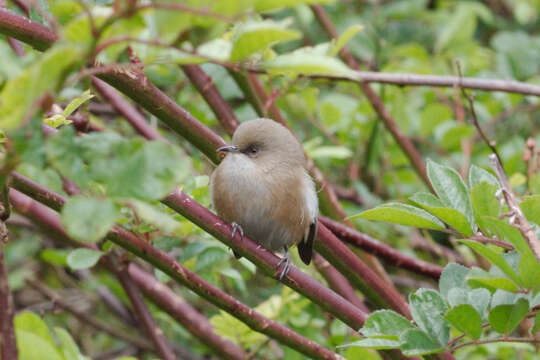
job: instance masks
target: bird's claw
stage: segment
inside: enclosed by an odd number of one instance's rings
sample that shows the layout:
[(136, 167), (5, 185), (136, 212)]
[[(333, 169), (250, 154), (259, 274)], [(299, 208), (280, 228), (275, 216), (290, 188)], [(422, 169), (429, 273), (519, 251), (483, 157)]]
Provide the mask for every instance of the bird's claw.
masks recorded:
[(232, 227), (232, 231), (231, 240), (235, 237), (237, 231), (239, 233), (241, 237), (241, 241), (245, 240), (244, 239), (244, 231), (242, 227), (238, 223), (234, 222), (231, 223)]
[(286, 253), (279, 261), (277, 265), (277, 269), (279, 270), (279, 268), (284, 264), (283, 268), (280, 273), (279, 278), (280, 281), (287, 275), (290, 270), (291, 266), (290, 254), (287, 251)]

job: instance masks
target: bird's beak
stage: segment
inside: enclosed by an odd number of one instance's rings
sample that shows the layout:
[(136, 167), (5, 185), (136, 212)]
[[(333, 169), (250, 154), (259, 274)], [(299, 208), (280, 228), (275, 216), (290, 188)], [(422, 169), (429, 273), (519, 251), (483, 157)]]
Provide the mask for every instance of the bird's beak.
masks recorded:
[(231, 145), (228, 145), (220, 147), (215, 151), (218, 152), (238, 152), (239, 150), (237, 146)]

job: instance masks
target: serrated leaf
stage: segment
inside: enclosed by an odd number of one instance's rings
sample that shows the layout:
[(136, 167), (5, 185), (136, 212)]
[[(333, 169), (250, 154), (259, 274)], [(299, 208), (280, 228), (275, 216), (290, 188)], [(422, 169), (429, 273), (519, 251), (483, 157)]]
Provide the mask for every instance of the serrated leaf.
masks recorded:
[(233, 39), (233, 45), (230, 58), (231, 61), (238, 61), (246, 58), (250, 55), (268, 48), (278, 43), (294, 40), (301, 37), (301, 33), (295, 30), (286, 28), (291, 23), (287, 18), (284, 21), (278, 22), (270, 20), (258, 21), (250, 21), (237, 25)]
[(520, 203), (520, 207), (528, 221), (533, 222), (540, 226), (540, 195), (533, 195), (531, 196), (524, 197), (523, 201)]
[(409, 320), (393, 311), (389, 310), (380, 310), (372, 313), (366, 320), (363, 327), (358, 331), (367, 337), (385, 337), (385, 338), (397, 340), (402, 332), (407, 329), (414, 327)]
[(444, 350), (437, 342), (429, 337), (426, 333), (421, 330), (417, 329), (410, 329), (405, 331), (400, 338), (401, 340), (401, 349), (404, 355), (409, 356), (416, 356), (425, 355), (433, 353), (440, 352)]
[(529, 304), (527, 300), (522, 298), (512, 305), (499, 305), (491, 310), (489, 316), (489, 322), (494, 330), (502, 334), (510, 334), (526, 316), (529, 310)]
[(453, 169), (449, 167), (440, 165), (428, 159), (427, 164), (427, 172), (431, 183), (438, 197), (445, 206), (455, 209), (462, 213), (473, 227), (475, 226), (472, 206), (467, 188), (463, 182), (459, 174)]
[(450, 263), (444, 268), (439, 281), (439, 288), (441, 296), (448, 301), (448, 295), (451, 289), (455, 288), (466, 289), (467, 286), (466, 281), (466, 276), (469, 272), (469, 269), (464, 266), (454, 263)]
[(483, 182), (485, 182), (498, 188), (500, 186), (498, 181), (496, 177), (488, 171), (472, 164), (469, 170), (468, 182), (471, 189)]
[(74, 250), (68, 255), (66, 260), (69, 267), (74, 270), (80, 270), (90, 268), (94, 266), (99, 260), (103, 253), (100, 251), (84, 248), (80, 248)]
[(472, 236), (472, 229), (466, 217), (462, 213), (457, 210), (445, 207), (440, 200), (433, 195), (428, 193), (418, 193), (409, 198), (416, 205), (428, 211), (440, 219), (466, 236)]
[(14, 326), (17, 331), (24, 331), (33, 334), (54, 346), (54, 341), (45, 322), (36, 314), (31, 312), (23, 312), (14, 317)]
[(387, 222), (409, 226), (439, 230), (444, 229), (444, 224), (435, 217), (422, 209), (409, 205), (398, 203), (388, 203), (349, 217), (351, 218), (361, 218)]
[(498, 186), (493, 185), (484, 181), (483, 181), (473, 186), (471, 192), (471, 198), (475, 219), (480, 228), (488, 234), (488, 230), (483, 220), (484, 216), (498, 217), (500, 207), (499, 202), (495, 196)]
[(492, 292), (493, 292), (497, 289), (501, 289), (510, 292), (517, 292), (520, 290), (517, 284), (511, 280), (507, 278), (494, 275), (487, 272), (477, 267), (473, 267), (467, 276), (467, 284), (472, 288), (485, 288)]
[(441, 347), (445, 347), (449, 339), (449, 326), (443, 317), (447, 310), (447, 307), (439, 293), (437, 291), (430, 289), (423, 289), (421, 288), (409, 296), (409, 301), (412, 318), (421, 330), (427, 334), (427, 336)]
[(514, 270), (510, 265), (504, 258), (501, 253), (496, 252), (485, 245), (471, 240), (460, 240), (460, 242), (465, 244), (471, 248), (480, 255), (484, 257), (488, 260), (494, 265), (498, 267), (500, 270), (517, 284), (521, 284), (518, 276)]
[(479, 314), (474, 307), (468, 304), (463, 304), (455, 307), (449, 310), (445, 317), (448, 322), (460, 331), (470, 336), (474, 339), (479, 339), (482, 329), (482, 323), (481, 318)]
[(77, 196), (68, 199), (61, 212), (61, 217), (62, 223), (70, 236), (79, 241), (86, 242), (96, 242), (103, 238), (112, 227), (119, 215), (119, 213), (114, 203), (108, 199), (101, 200)]
[(337, 55), (340, 50), (344, 47), (351, 38), (359, 32), (364, 29), (363, 25), (356, 24), (358, 25), (353, 25), (347, 28), (338, 38), (335, 43), (330, 50), (328, 54), (328, 55), (333, 56)]

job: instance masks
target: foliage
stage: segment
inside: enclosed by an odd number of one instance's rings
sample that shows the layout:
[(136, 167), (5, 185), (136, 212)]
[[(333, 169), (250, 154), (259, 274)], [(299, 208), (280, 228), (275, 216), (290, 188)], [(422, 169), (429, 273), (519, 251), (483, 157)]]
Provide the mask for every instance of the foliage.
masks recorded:
[[(480, 234), (474, 219), (480, 220), (482, 233), (489, 236), (494, 235), (505, 243), (513, 245), (515, 250), (504, 252), (501, 247), (487, 245), (471, 239), (459, 240), (492, 265), (488, 272), (476, 266), (469, 268), (453, 263), (446, 265), (439, 281), (439, 291), (420, 288), (408, 297), (414, 325), (395, 312), (385, 310), (372, 313), (360, 331), (366, 338), (348, 345), (380, 349), (401, 349), (405, 355), (412, 356), (423, 355), (461, 348), (458, 341), (467, 336), (475, 340), (491, 340), (499, 334), (504, 335), (498, 339), (505, 340), (537, 305), (540, 294), (540, 264), (518, 229), (498, 218), (506, 209), (496, 202), (492, 208), (486, 209), (485, 205), (492, 203), (491, 199), (495, 199), (499, 187), (497, 179), (487, 171), (474, 166), (469, 171), (468, 187), (462, 180), (459, 174), (450, 168), (428, 160), (427, 170), (437, 197), (431, 194), (417, 193), (409, 199), (416, 206), (408, 205), (398, 217), (394, 217), (394, 208), (383, 205), (377, 207), (378, 211), (369, 210), (358, 215), (365, 218), (415, 226), (422, 226), (415, 222), (421, 207), (445, 223), (457, 237), (470, 236), (474, 233)], [(529, 221), (540, 225), (532, 212), (527, 211)], [(538, 199), (527, 200), (530, 208), (539, 206)], [(539, 325), (535, 324), (532, 330), (533, 336)], [(455, 337), (450, 339), (451, 326)]]
[[(130, 344), (44, 305), (24, 279), (35, 278), (98, 319), (110, 321), (112, 313), (101, 298), (104, 288), (126, 309), (132, 306), (118, 278), (104, 266), (104, 257), (118, 254), (122, 262), (143, 263), (106, 239), (107, 233), (119, 225), (177, 260), (188, 269), (259, 312), (348, 359), (381, 359), (376, 349), (401, 349), (408, 357), (451, 351), (458, 358), (538, 358), (533, 345), (509, 343), (508, 338), (532, 339), (540, 328), (540, 265), (520, 231), (501, 216), (510, 210), (499, 198), (499, 179), (488, 170), (489, 147), (482, 141), (472, 121), (470, 105), (455, 88), (370, 83), (395, 125), (426, 161), (427, 174), (434, 193), (428, 189), (399, 141), (394, 138), (359, 85), (362, 76), (342, 55), (345, 47), (360, 64), (360, 70), (427, 75), (457, 75), (457, 60), (465, 77), (515, 80), (540, 86), (540, 3), (528, 0), (475, 1), (405, 1), (367, 2), (315, 0), (194, 0), (157, 2), (49, 0), (32, 2), (29, 19), (56, 31), (59, 39), (38, 51), (30, 39), (20, 45), (25, 53), (18, 57), (5, 36), (0, 41), (0, 133), (2, 185), (12, 169), (62, 196), (70, 195), (58, 215), (67, 235), (89, 247), (74, 247), (62, 242), (64, 234), (43, 230), (38, 220), (24, 221), (15, 214), (9, 222), (10, 240), (5, 246), (8, 279), (18, 311), (38, 307), (41, 317), (27, 311), (14, 318), (21, 359), (36, 359), (46, 352), (53, 359), (86, 359)], [(413, 258), (445, 267), (435, 291), (435, 282), (396, 266), (385, 267), (410, 305), (412, 321), (388, 309), (374, 309), (357, 336), (342, 322), (297, 293), (264, 276), (246, 259), (235, 260), (229, 248), (159, 201), (177, 187), (204, 206), (210, 208), (209, 177), (214, 167), (192, 142), (194, 134), (178, 133), (160, 122), (159, 105), (151, 115), (136, 104), (144, 119), (164, 140), (147, 141), (92, 84), (91, 76), (100, 76), (105, 69), (136, 77), (142, 69), (147, 91), (152, 84), (208, 128), (229, 141), (229, 137), (207, 100), (213, 83), (240, 122), (260, 116), (275, 118), (274, 104), (328, 183), (335, 185), (340, 203), (352, 226)], [(473, 91), (477, 122), (497, 149), (520, 206), (538, 236), (540, 224), (540, 182), (538, 146), (539, 97), (504, 91)], [(303, 359), (304, 355), (257, 332), (228, 313), (217, 310), (155, 268), (147, 267), (164, 283), (211, 322), (216, 332), (259, 358)], [(166, 313), (165, 308), (146, 300), (167, 340), (203, 358), (212, 353), (210, 347)], [(310, 6), (321, 3), (338, 30), (335, 39), (327, 35)], [(209, 77), (199, 89), (183, 69), (196, 63)], [(325, 185), (320, 185), (320, 213), (333, 218), (342, 217), (325, 197)], [(292, 253), (293, 264), (324, 284), (325, 280), (313, 266), (307, 267)], [(269, 98), (258, 98), (247, 74), (257, 77)], [(130, 333), (148, 338), (142, 326), (127, 325)], [(23, 15), (16, 2), (7, 1), (8, 12)], [(139, 359), (153, 358), (149, 351), (140, 351)], [(401, 286), (399, 278), (413, 281)]]

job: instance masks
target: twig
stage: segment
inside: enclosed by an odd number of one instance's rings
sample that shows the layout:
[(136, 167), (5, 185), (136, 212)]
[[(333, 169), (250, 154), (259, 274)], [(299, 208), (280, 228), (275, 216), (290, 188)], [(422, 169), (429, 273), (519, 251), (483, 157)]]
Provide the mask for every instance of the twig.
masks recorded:
[(434, 279), (438, 279), (442, 272), (442, 268), (434, 264), (429, 263), (422, 260), (416, 259), (403, 254), (391, 247), (367, 235), (354, 230), (326, 217), (321, 216), (320, 221), (342, 240), (352, 245), (365, 250), (380, 257), (386, 262), (394, 266), (401, 267)]
[[(117, 264), (113, 263), (112, 266), (118, 279), (120, 282), (133, 307), (134, 312), (155, 346), (157, 351), (164, 360), (174, 360), (176, 357), (171, 347), (147, 306), (137, 286), (132, 279), (125, 266), (126, 265)], [(109, 256), (108, 259), (111, 262), (115, 261), (114, 257)]]
[[(0, 358), (5, 359), (17, 359), (18, 351), (16, 343), (13, 319), (15, 310), (12, 295), (9, 288), (8, 279), (7, 266), (5, 262), (4, 249), (4, 245), (0, 240)], [(3, 223), (2, 221), (3, 229), (7, 231)]]
[[(540, 86), (511, 80), (472, 78), (465, 77), (461, 79), (455, 76), (422, 75), (414, 74), (404, 74), (373, 72), (358, 71), (354, 73), (360, 78), (362, 83), (385, 83), (400, 86), (422, 86), (451, 87), (460, 86), (465, 88), (489, 91), (499, 91), (529, 95), (540, 96)], [(53, 44), (57, 40), (57, 35), (52, 31), (46, 27), (38, 23), (32, 21), (6, 10), (0, 10), (0, 32), (29, 44), (40, 50), (45, 50)], [(337, 80), (351, 81), (351, 79), (338, 76), (308, 76), (311, 78), (323, 78)], [(258, 69), (249, 67), (249, 71), (265, 72)]]
[[(363, 77), (359, 77), (363, 80), (358, 81), (359, 86), (371, 105), (395, 140), (409, 160), (419, 176), (430, 190), (434, 191), (429, 180), (424, 162), (420, 154), (410, 140), (401, 130), (391, 115), (385, 107), (381, 99), (377, 94), (364, 79)], [(316, 17), (321, 25), (331, 38), (337, 38), (337, 31), (324, 9), (319, 5), (312, 5), (311, 7)], [(351, 68), (356, 70), (359, 68), (359, 64), (344, 46), (340, 52), (340, 56), (344, 59)]]
[[(296, 350), (310, 357), (318, 359), (341, 359), (340, 356), (272, 320), (265, 318), (260, 314), (219, 289), (213, 286), (183, 266), (173, 258), (121, 228), (116, 227), (107, 235), (108, 239), (149, 262), (179, 282), (217, 306), (233, 315), (256, 331), (263, 333)], [(75, 242), (67, 236), (60, 222), (59, 216), (51, 210), (14, 189), (10, 189), (10, 199), (17, 211), (29, 217), (42, 226), (47, 227), (47, 231), (60, 239), (73, 244)], [(367, 316), (353, 305), (337, 295), (333, 295), (342, 303), (345, 308), (350, 304), (348, 315), (339, 317), (345, 322), (350, 324), (354, 328), (360, 328)], [(324, 297), (324, 291), (315, 295)], [(228, 238), (233, 231), (229, 226)], [(309, 277), (303, 276), (306, 281), (310, 283)], [(62, 202), (55, 206), (61, 209)], [(299, 273), (295, 268), (290, 272)], [(77, 243), (79, 247), (85, 244)], [(243, 242), (249, 241), (246, 237)], [(276, 264), (279, 261), (276, 256)], [(329, 290), (321, 286), (319, 287), (323, 289)]]
[(499, 342), (508, 342), (531, 343), (540, 343), (540, 338), (532, 337), (527, 338), (517, 337), (502, 336), (502, 337), (487, 339), (475, 340), (467, 342), (462, 343), (451, 348), (450, 347), (450, 351), (453, 352), (463, 347), (471, 345), (478, 345)]
[(117, 329), (102, 321), (98, 320), (94, 317), (81, 311), (71, 304), (67, 302), (57, 293), (43, 285), (38, 281), (34, 279), (26, 279), (27, 283), (46, 297), (52, 300), (57, 305), (63, 309), (71, 313), (75, 316), (80, 319), (82, 323), (87, 324), (97, 329), (110, 334), (115, 337), (123, 340), (134, 345), (139, 348), (148, 351), (154, 351), (154, 348), (151, 343), (144, 339), (131, 335), (124, 330)]
[[(489, 148), (491, 149), (492, 153), (496, 155), (498, 162), (502, 164), (502, 161), (495, 146), (495, 141), (490, 141), (480, 126), (474, 105), (474, 95), (468, 95), (464, 87), (460, 83), (459, 87), (463, 96), (467, 99), (473, 121), (473, 123), (479, 134)], [(462, 79), (462, 73), (460, 61), (456, 61), (457, 71), (458, 71), (459, 79)]]
[(230, 341), (216, 334), (214, 328), (206, 318), (172, 291), (169, 287), (159, 281), (153, 276), (131, 262), (128, 266), (128, 272), (132, 279), (151, 301), (168, 313), (204, 344), (213, 349), (215, 353), (227, 359), (233, 359), (237, 360), (244, 359), (246, 355), (242, 349)]
[(504, 197), (512, 215), (509, 220), (510, 224), (518, 228), (528, 243), (537, 260), (540, 262), (540, 243), (533, 229), (528, 222), (519, 206), (517, 201), (511, 189), (503, 169), (497, 157), (492, 153), (489, 157), (491, 165), (497, 176), (501, 185), (501, 192)]

